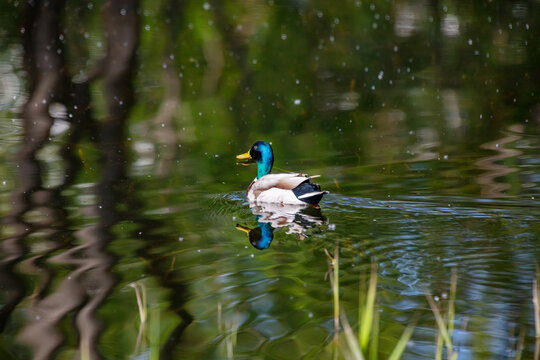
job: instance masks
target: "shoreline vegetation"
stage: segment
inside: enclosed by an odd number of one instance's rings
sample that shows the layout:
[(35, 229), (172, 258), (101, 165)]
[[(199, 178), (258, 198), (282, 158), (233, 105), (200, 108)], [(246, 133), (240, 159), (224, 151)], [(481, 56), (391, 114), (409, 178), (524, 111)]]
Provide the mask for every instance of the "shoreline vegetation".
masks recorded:
[[(372, 360), (380, 359), (379, 336), (379, 312), (376, 299), (378, 271), (377, 260), (372, 260), (367, 287), (365, 281), (366, 274), (360, 276), (358, 311), (358, 326), (352, 327), (344, 310), (340, 305), (339, 264), (339, 248), (337, 243), (333, 255), (325, 248), (324, 250), (328, 259), (328, 271), (325, 277), (329, 279), (333, 296), (334, 320), (334, 336), (330, 345), (333, 359), (361, 360), (367, 359)], [(455, 303), (458, 284), (458, 270), (454, 267), (451, 271), (449, 293), (444, 293), (444, 299), (434, 296), (426, 287), (425, 292), (426, 299), (436, 324), (435, 348), (434, 359), (439, 360), (455, 360), (459, 359), (460, 344), (454, 340), (456, 314)], [(534, 359), (538, 360), (540, 353), (540, 272), (537, 265), (536, 277), (533, 281), (532, 288), (532, 302), (534, 306), (535, 334)], [(392, 360), (400, 359), (412, 337), (420, 315), (416, 314), (405, 327), (400, 337), (396, 338), (390, 355), (385, 359)], [(526, 328), (521, 326), (510, 359), (521, 360), (525, 344)], [(465, 317), (460, 328), (460, 332), (466, 332), (469, 318)]]

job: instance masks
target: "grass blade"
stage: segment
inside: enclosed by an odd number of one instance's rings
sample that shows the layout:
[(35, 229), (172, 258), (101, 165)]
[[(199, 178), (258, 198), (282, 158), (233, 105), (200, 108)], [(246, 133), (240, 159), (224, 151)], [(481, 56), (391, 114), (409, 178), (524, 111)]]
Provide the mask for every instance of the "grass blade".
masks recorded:
[(517, 344), (516, 349), (516, 355), (514, 360), (521, 360), (523, 350), (524, 346), (525, 333), (526, 331), (524, 326), (521, 326), (520, 328), (520, 332), (519, 332)]
[(406, 346), (412, 335), (416, 325), (413, 323), (414, 324), (410, 324), (406, 327), (394, 349), (390, 355), (388, 359), (389, 360), (399, 360), (401, 357), (406, 347)]
[(359, 337), (359, 341), (362, 352), (366, 352), (370, 337), (371, 330), (373, 322), (373, 314), (377, 283), (377, 263), (373, 261), (371, 270), (370, 279), (366, 301), (363, 313), (362, 320), (360, 327)]
[(341, 314), (341, 320), (345, 336), (347, 342), (348, 348), (351, 353), (353, 359), (358, 360), (364, 360), (362, 353), (353, 331), (349, 323), (345, 314)]
[(451, 339), (448, 332), (443, 318), (432, 296), (426, 291), (426, 296), (431, 309), (435, 317), (440, 333), (440, 334), (443, 339), (448, 351), (449, 358), (451, 358), (453, 352), (453, 348)]
[(450, 292), (448, 306), (448, 331), (450, 336), (453, 335), (455, 315), (455, 303), (457, 284), (457, 269), (453, 267), (452, 271), (450, 287)]
[(334, 321), (335, 331), (339, 333), (339, 316), (340, 312), (339, 301), (339, 249), (336, 243), (333, 265), (333, 284), (332, 284), (334, 291), (333, 290), (334, 306)]
[(537, 278), (533, 280), (533, 302), (534, 308), (535, 330), (535, 335), (537, 339), (540, 338), (540, 312), (538, 288), (538, 276)]
[[(339, 333), (339, 316), (340, 312), (339, 301), (339, 248), (336, 243), (335, 251), (335, 255), (333, 257), (330, 253), (326, 248), (324, 250), (329, 260), (329, 269), (327, 275), (330, 274), (330, 280), (333, 294), (334, 316), (334, 328), (335, 334)], [(326, 279), (326, 274), (324, 278)]]
[(378, 356), (378, 352), (379, 330), (379, 314), (377, 310), (377, 308), (374, 309), (373, 327), (371, 333), (371, 337), (369, 351), (369, 359), (372, 360), (377, 360)]
[(440, 331), (437, 332), (436, 343), (436, 349), (435, 360), (442, 360), (443, 346), (444, 345), (442, 337)]

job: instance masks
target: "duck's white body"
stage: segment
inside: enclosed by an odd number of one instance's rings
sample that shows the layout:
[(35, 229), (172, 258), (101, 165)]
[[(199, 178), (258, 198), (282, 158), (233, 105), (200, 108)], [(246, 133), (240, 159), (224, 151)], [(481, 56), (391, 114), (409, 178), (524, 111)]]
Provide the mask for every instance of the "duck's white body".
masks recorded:
[(304, 174), (298, 173), (280, 173), (278, 174), (268, 174), (258, 179), (256, 178), (252, 181), (248, 188), (246, 193), (249, 201), (254, 202), (306, 205), (306, 202), (300, 199), (303, 198), (319, 194), (324, 192), (313, 192), (301, 195), (299, 199), (292, 190), (304, 182), (309, 181), (309, 177)]

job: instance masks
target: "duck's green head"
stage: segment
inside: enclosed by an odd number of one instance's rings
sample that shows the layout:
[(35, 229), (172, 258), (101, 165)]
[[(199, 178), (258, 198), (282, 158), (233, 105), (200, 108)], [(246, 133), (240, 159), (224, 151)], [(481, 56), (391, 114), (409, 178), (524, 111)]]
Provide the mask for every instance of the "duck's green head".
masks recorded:
[(238, 155), (236, 159), (251, 159), (256, 161), (258, 168), (257, 179), (270, 173), (272, 169), (274, 160), (273, 152), (272, 148), (270, 144), (264, 141), (256, 141), (249, 151), (243, 154)]

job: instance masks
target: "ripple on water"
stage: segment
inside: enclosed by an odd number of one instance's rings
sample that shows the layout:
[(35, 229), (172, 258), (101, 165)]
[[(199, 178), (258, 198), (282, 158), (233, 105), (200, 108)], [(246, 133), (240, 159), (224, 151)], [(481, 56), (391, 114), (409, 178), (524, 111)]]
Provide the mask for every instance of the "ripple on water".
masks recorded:
[(419, 215), (447, 215), (463, 217), (488, 218), (495, 216), (513, 216), (520, 215), (532, 220), (534, 215), (540, 215), (540, 209), (536, 201), (512, 200), (475, 199), (459, 197), (440, 197), (430, 196), (416, 197), (408, 196), (400, 197), (401, 200), (378, 200), (360, 197), (330, 194), (322, 204), (328, 209), (343, 212), (354, 212), (360, 209), (373, 209), (402, 211)]
[[(496, 326), (510, 322), (515, 313), (513, 305), (530, 297), (530, 281), (535, 270), (530, 267), (516, 267), (516, 262), (534, 262), (535, 234), (534, 226), (538, 223), (537, 209), (529, 204), (506, 199), (490, 200), (435, 196), (428, 197), (416, 196), (381, 200), (332, 193), (321, 202), (321, 213), (333, 225), (332, 232), (324, 226), (302, 241), (277, 229), (271, 248), (261, 251), (253, 249), (244, 234), (235, 230), (235, 223), (245, 221), (249, 226), (257, 224), (242, 191), (199, 197), (199, 204), (205, 211), (190, 208), (177, 210), (183, 217), (203, 219), (197, 233), (186, 232), (177, 254), (176, 265), (179, 275), (197, 291), (192, 293), (187, 308), (201, 319), (207, 319), (207, 328), (215, 327), (216, 304), (221, 304), (223, 321), (238, 321), (239, 335), (248, 339), (242, 345), (246, 352), (256, 351), (272, 358), (283, 356), (282, 350), (289, 354), (305, 354), (326, 341), (333, 331), (331, 289), (324, 275), (328, 269), (325, 247), (333, 253), (337, 243), (340, 249), (340, 274), (341, 298), (344, 309), (350, 311), (357, 306), (359, 274), (368, 271), (371, 258), (376, 257), (379, 263), (379, 304), (392, 313), (388, 317), (397, 322), (405, 322), (417, 310), (429, 312), (425, 297), (426, 290), (443, 300), (447, 296), (453, 266), (458, 270), (458, 299), (456, 303), (459, 322), (465, 315), (472, 317), (492, 311), (501, 313)], [(433, 354), (434, 329), (429, 326), (424, 337), (417, 333), (411, 354)], [(317, 337), (319, 345), (301, 341), (302, 331)], [(478, 329), (465, 332), (461, 338), (465, 342), (468, 335)]]

